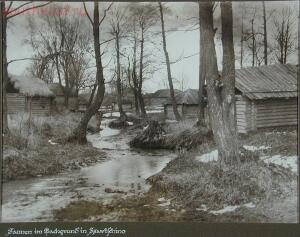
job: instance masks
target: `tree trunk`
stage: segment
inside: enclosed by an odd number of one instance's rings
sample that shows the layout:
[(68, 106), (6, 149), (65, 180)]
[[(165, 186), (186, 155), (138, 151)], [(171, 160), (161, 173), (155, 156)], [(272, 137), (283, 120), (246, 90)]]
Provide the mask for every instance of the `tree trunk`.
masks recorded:
[(242, 15), (241, 30), (241, 37), (240, 42), (241, 46), (240, 57), (240, 67), (243, 68), (243, 64), (244, 50), (244, 14)]
[(262, 1), (263, 9), (263, 25), (264, 31), (263, 36), (264, 34), (264, 41), (263, 39), (264, 45), (264, 62), (266, 66), (268, 63), (268, 48), (267, 33), (267, 29), (266, 12), (265, 1)]
[(102, 103), (105, 91), (105, 86), (104, 82), (103, 69), (101, 58), (100, 43), (99, 18), (99, 14), (98, 3), (96, 0), (94, 3), (94, 15), (93, 30), (94, 44), (96, 64), (96, 79), (98, 87), (96, 96), (94, 102), (88, 107), (79, 124), (73, 132), (72, 136), (68, 140), (72, 142), (77, 142), (83, 144), (87, 143), (86, 135), (87, 131), (87, 127), (91, 117), (97, 113)]
[(138, 92), (137, 90), (138, 95), (139, 103), (142, 117), (146, 118), (147, 116), (145, 108), (145, 106), (142, 94), (143, 75), (143, 66), (144, 48), (144, 30), (142, 26), (141, 30), (142, 34), (141, 43), (140, 62), (139, 75)]
[(9, 131), (8, 125), (7, 102), (7, 98), (6, 91), (8, 80), (8, 71), (7, 66), (8, 68), (7, 59), (7, 19), (5, 13), (5, 1), (1, 2), (2, 21), (3, 32), (2, 30), (3, 42), (2, 41), (3, 45), (2, 51), (3, 53), (2, 61), (3, 59), (3, 72), (2, 91), (3, 102), (2, 105), (2, 119), (3, 117), (2, 126), (2, 134), (7, 134)]
[(171, 71), (170, 62), (168, 53), (167, 49), (165, 32), (164, 21), (163, 10), (161, 2), (159, 2), (160, 15), (162, 31), (163, 47), (164, 52), (166, 60), (167, 72), (168, 81), (169, 83), (170, 95), (172, 103), (173, 110), (176, 120), (179, 121), (181, 120), (181, 117), (178, 111), (175, 96), (172, 78)]
[(204, 47), (203, 50), (203, 67), (206, 68), (204, 76), (207, 82), (208, 101), (209, 105), (209, 111), (212, 129), (215, 141), (218, 147), (219, 157), (220, 164), (231, 165), (239, 163), (236, 132), (234, 130), (234, 108), (235, 104), (234, 89), (234, 56), (232, 30), (232, 10), (231, 3), (227, 2), (221, 2), (222, 33), (223, 61), (223, 70), (222, 79), (219, 78), (216, 54), (214, 40), (213, 17), (213, 4), (209, 2), (204, 2), (200, 4), (200, 27), (205, 36), (202, 38)]
[[(125, 119), (126, 117), (126, 115), (124, 111), (123, 112), (122, 99), (121, 82), (121, 73), (120, 56), (120, 44), (119, 33), (118, 31), (115, 36), (116, 36), (116, 45), (117, 63), (117, 97), (117, 101), (118, 107), (120, 114), (120, 119)], [(117, 29), (119, 31), (119, 24), (118, 22)]]
[[(204, 52), (203, 48), (206, 46), (202, 45), (203, 44), (205, 35), (204, 36), (205, 32), (201, 31), (203, 30), (200, 26), (199, 31), (200, 35), (200, 39), (199, 50), (200, 50), (199, 57), (199, 88), (198, 92), (199, 98), (199, 102), (198, 121), (198, 125), (201, 126), (205, 126), (204, 102), (203, 97), (204, 99), (204, 93), (205, 73), (205, 68), (201, 62), (204, 58), (203, 52)], [(200, 12), (201, 3), (199, 0), (198, 4), (199, 10), (199, 26), (201, 23), (200, 24), (201, 19)]]
[(252, 19), (251, 22), (251, 26), (252, 42), (252, 67), (256, 66), (255, 65), (255, 55), (256, 49), (255, 40), (254, 25), (254, 19)]

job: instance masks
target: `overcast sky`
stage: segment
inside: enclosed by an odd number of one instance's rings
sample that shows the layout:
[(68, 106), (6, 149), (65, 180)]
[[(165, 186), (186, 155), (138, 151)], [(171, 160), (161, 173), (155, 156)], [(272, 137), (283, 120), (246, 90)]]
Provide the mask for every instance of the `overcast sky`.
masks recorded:
[[(171, 10), (171, 14), (166, 16), (165, 23), (167, 29), (177, 29), (177, 31), (167, 34), (167, 46), (171, 61), (183, 57), (188, 57), (171, 66), (172, 74), (175, 79), (184, 83), (176, 83), (175, 87), (179, 89), (198, 88), (199, 62), (199, 32), (195, 23), (197, 23), (198, 7), (196, 3), (176, 3), (166, 3), (166, 6)], [(33, 53), (31, 47), (23, 42), (29, 38), (29, 33), (25, 14), (13, 18), (9, 24), (8, 35), (8, 61), (14, 59), (31, 57)], [(161, 66), (159, 70), (154, 73), (144, 84), (144, 92), (150, 92), (167, 87), (166, 72), (166, 68)], [(234, 29), (236, 54), (238, 55), (240, 23), (241, 14), (240, 7), (240, 3), (234, 3)], [(290, 6), (295, 10), (295, 15), (297, 15), (298, 3), (296, 0), (295, 2), (266, 2), (266, 6), (268, 13), (274, 14), (273, 9), (279, 11), (285, 7)], [(29, 61), (13, 62), (9, 66), (9, 72), (17, 75), (24, 74), (26, 69), (30, 63)], [(257, 7), (259, 15), (262, 8), (260, 6), (261, 2), (253, 3), (247, 2), (247, 9), (251, 12), (254, 7)], [(216, 40), (219, 65), (221, 62), (221, 48), (220, 41)], [(69, 3), (59, 3), (62, 4), (69, 4), (73, 7), (77, 7), (79, 11), (83, 11), (82, 3)], [(271, 38), (273, 17), (268, 18), (269, 39)], [(297, 64), (296, 52), (289, 60), (290, 63)], [(158, 48), (161, 41), (161, 34), (154, 40), (158, 42)], [(157, 59), (159, 63), (164, 59), (161, 54)], [(236, 60), (236, 67), (239, 68), (239, 59), (237, 55)], [(93, 8), (90, 2), (88, 5), (89, 12)], [(194, 31), (183, 31), (190, 28), (194, 28)], [(294, 27), (295, 34), (298, 27)], [(87, 17), (81, 16), (78, 12), (78, 17)], [(218, 15), (218, 9), (215, 14)], [(30, 15), (35, 13), (26, 13)], [(258, 19), (257, 24), (259, 24), (259, 16)], [(217, 39), (219, 38), (217, 33)], [(21, 4), (21, 2), (16, 4)]]

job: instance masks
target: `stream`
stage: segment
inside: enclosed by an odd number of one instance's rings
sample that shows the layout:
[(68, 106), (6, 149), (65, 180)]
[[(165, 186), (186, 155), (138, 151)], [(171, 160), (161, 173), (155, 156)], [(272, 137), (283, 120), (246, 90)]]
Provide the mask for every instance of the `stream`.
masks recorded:
[(169, 161), (173, 159), (176, 155), (170, 151), (162, 150), (147, 150), (131, 149), (128, 144), (130, 137), (125, 135), (120, 130), (108, 128), (108, 123), (113, 119), (103, 119), (101, 126), (102, 129), (100, 133), (88, 135), (88, 139), (94, 147), (104, 150), (107, 154), (108, 159), (105, 160), (88, 167), (85, 167), (77, 171), (62, 173), (56, 176), (42, 177), (35, 178), (18, 181), (13, 181), (3, 184), (3, 194), (2, 217), (2, 222), (20, 222), (43, 221), (53, 221), (53, 216), (52, 211), (65, 206), (72, 201), (83, 200), (92, 200), (101, 202), (105, 204), (110, 202), (115, 199), (122, 198), (131, 195), (141, 194), (147, 191), (150, 187), (145, 180), (152, 175), (157, 173), (163, 169)]

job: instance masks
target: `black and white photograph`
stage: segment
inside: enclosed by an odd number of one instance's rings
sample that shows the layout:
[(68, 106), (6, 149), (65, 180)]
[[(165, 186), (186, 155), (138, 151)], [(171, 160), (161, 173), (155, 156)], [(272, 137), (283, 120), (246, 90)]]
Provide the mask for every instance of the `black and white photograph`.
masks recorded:
[(1, 221), (5, 223), (38, 222), (188, 222), (211, 223), (298, 223), (298, 86), (299, 72), (298, 27), (300, 22), (298, 1), (255, 1), (127, 2), (79, 1), (75, 2), (47, 1), (1, 1), (2, 23), (2, 137), (3, 141), (2, 168), (2, 206)]

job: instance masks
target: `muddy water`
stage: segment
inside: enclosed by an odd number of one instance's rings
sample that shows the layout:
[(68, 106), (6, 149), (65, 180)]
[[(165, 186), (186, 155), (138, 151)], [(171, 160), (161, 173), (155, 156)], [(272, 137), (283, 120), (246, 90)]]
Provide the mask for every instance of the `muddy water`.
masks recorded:
[(112, 129), (108, 128), (109, 119), (106, 119), (101, 125), (103, 130), (99, 134), (89, 135), (88, 140), (96, 147), (106, 150), (109, 159), (103, 162), (87, 167), (75, 172), (64, 173), (57, 176), (45, 177), (9, 182), (4, 184), (3, 191), (2, 221), (6, 222), (45, 221), (53, 221), (52, 210), (63, 207), (72, 201), (83, 199), (86, 200), (96, 200), (105, 203), (110, 202), (112, 199), (121, 198), (134, 194), (140, 194), (151, 188), (146, 184), (145, 179), (163, 169), (168, 162), (176, 156), (170, 152), (161, 150), (155, 151), (148, 151), (132, 149), (127, 144), (130, 138), (121, 133), (120, 130)]

